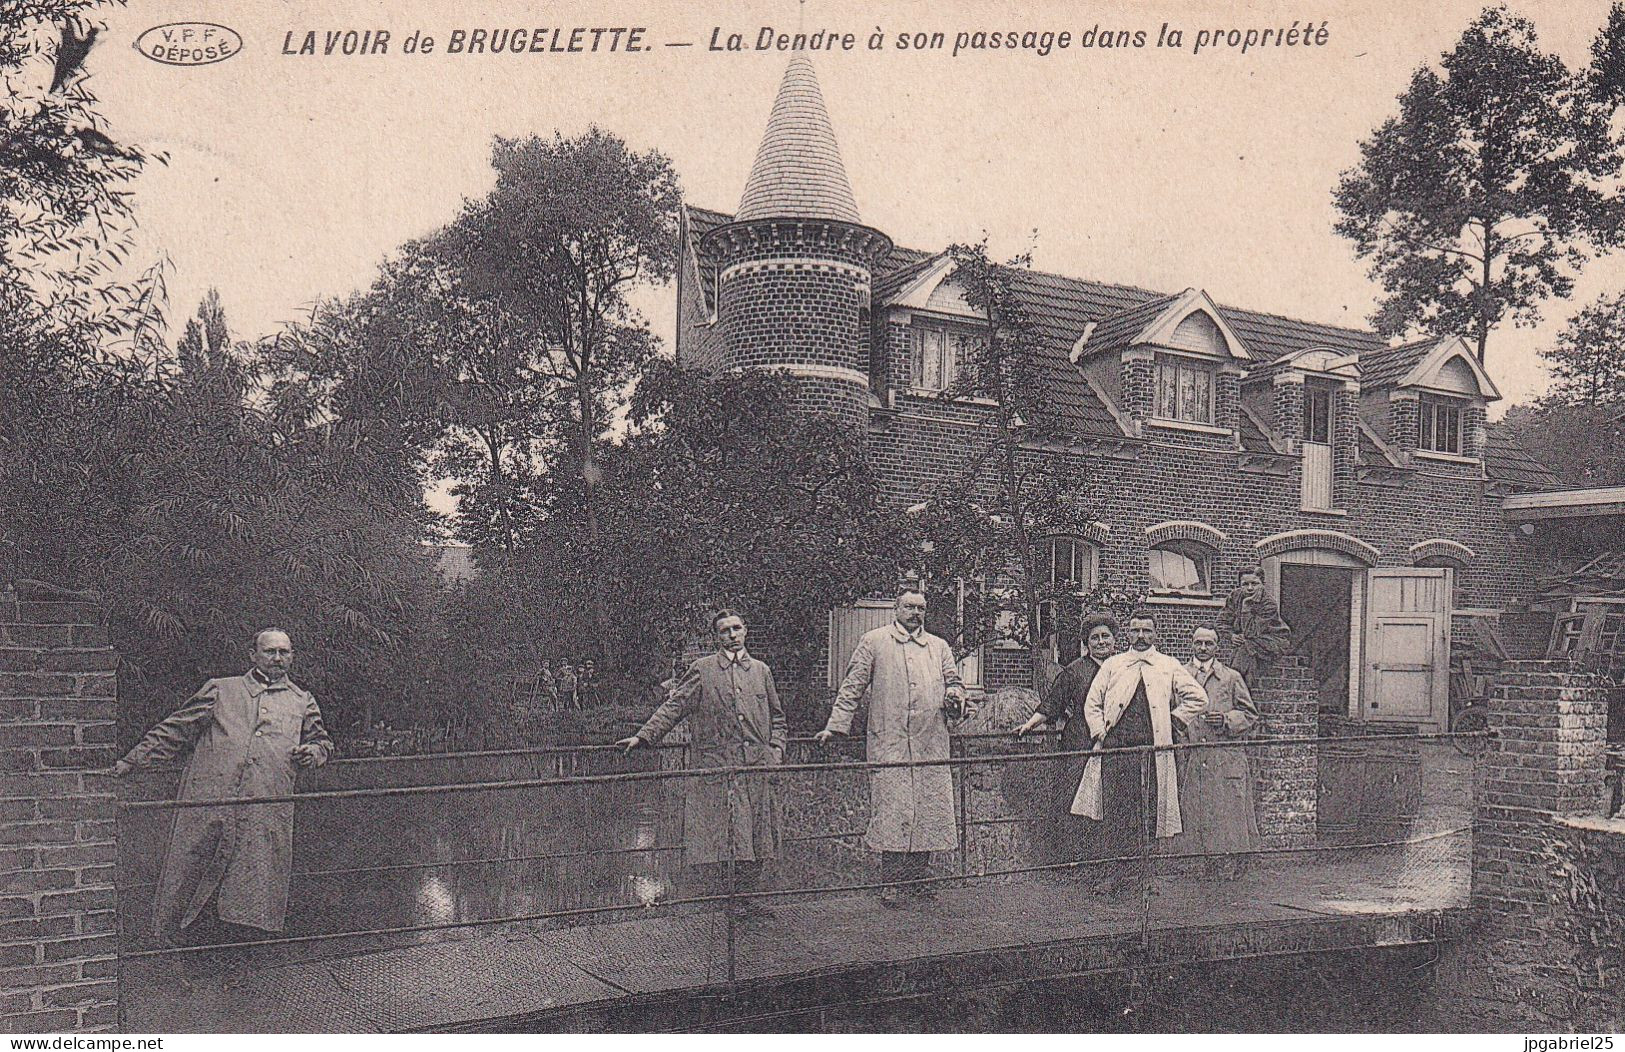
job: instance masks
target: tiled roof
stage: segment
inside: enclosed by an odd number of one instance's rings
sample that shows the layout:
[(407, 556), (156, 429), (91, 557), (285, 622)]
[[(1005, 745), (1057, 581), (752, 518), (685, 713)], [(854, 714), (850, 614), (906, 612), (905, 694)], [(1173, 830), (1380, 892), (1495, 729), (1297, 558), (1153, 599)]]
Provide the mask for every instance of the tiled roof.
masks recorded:
[(901, 266), (873, 280), (871, 297), (873, 302), (880, 303), (887, 302), (903, 288), (929, 269), (937, 261), (938, 256), (925, 256), (915, 262)]
[[(1082, 280), (1029, 269), (1018, 273), (1017, 288), (1050, 355), (1048, 373), (1057, 407), (1079, 435), (1120, 436), (1119, 424), (1070, 362), (1069, 353), (1088, 322), (1098, 323), (1089, 340), (1092, 347), (1132, 337), (1176, 297), (1148, 289)], [(1321, 347), (1360, 357), (1362, 387), (1396, 383), (1439, 344), (1435, 338), (1390, 349), (1377, 333), (1299, 320), (1221, 305), (1222, 315), (1254, 356), (1253, 370), (1263, 369), (1286, 353)], [(1489, 476), (1513, 485), (1536, 488), (1555, 484), (1555, 478), (1502, 428), (1492, 427), (1485, 460)], [(897, 247), (876, 268), (872, 296), (875, 305), (883, 305), (937, 256), (917, 249)], [(689, 221), (696, 241), (707, 232), (734, 220), (727, 214), (689, 206)], [(1244, 447), (1257, 452), (1269, 452), (1268, 438), (1250, 421), (1245, 421), (1242, 436)], [(1360, 436), (1361, 462), (1376, 464), (1390, 463), (1365, 435)]]
[(1365, 355), (1385, 346), (1385, 339), (1376, 333), (1330, 325), (1296, 320), (1270, 314), (1221, 305), (1221, 311), (1233, 330), (1252, 354), (1255, 365), (1270, 362), (1288, 353), (1314, 348), (1326, 348), (1345, 354)]
[(738, 218), (742, 221), (783, 217), (834, 219), (855, 224), (861, 221), (813, 68), (805, 54), (796, 54), (788, 64), (739, 205)]
[(1240, 430), (1241, 449), (1250, 453), (1277, 453), (1266, 433), (1261, 428), (1252, 413), (1243, 410), (1240, 414), (1241, 425)]
[(1391, 462), (1383, 451), (1363, 428), (1357, 428), (1357, 462), (1363, 465), (1391, 466)]
[(1550, 469), (1529, 453), (1518, 440), (1512, 428), (1503, 423), (1489, 424), (1484, 460), (1486, 473), (1490, 478), (1522, 488), (1538, 489), (1556, 486), (1560, 481)]
[(734, 221), (734, 217), (728, 214), (687, 204), (686, 208), (693, 239), (696, 243), (712, 230)]
[(1437, 337), (1396, 347), (1382, 347), (1362, 354), (1360, 359), (1362, 387), (1393, 386), (1409, 374), (1439, 343)]
[(1121, 350), (1151, 322), (1174, 302), (1175, 296), (1164, 296), (1150, 299), (1101, 320), (1091, 333), (1085, 348), (1086, 353), (1107, 353)]
[(1014, 288), (1025, 304), (1032, 327), (1046, 353), (1050, 397), (1069, 433), (1113, 437), (1123, 434), (1115, 418), (1072, 364), (1069, 353), (1087, 322), (1119, 312), (1152, 296), (1143, 290), (1075, 281), (1038, 271), (1018, 271)]

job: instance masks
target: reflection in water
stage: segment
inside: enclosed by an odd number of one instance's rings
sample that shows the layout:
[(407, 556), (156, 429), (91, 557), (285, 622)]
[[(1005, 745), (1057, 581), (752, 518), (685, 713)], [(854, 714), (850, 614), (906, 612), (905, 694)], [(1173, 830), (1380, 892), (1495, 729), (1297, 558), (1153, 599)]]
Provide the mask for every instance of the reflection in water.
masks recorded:
[(632, 898), (643, 906), (651, 906), (672, 893), (672, 886), (655, 871), (657, 859), (650, 851), (657, 846), (659, 813), (653, 805), (646, 801), (639, 805), (635, 815), (634, 842), (640, 853), (627, 856), (627, 865), (635, 870), (628, 877)]
[(420, 923), (437, 924), (450, 922), (456, 919), (456, 902), (450, 890), (442, 879), (432, 871), (424, 875), (417, 893), (416, 921)]
[[(674, 783), (643, 781), (388, 797), (315, 800), (297, 806), (294, 875), (286, 935), (299, 935), (460, 923), (609, 906), (643, 907), (673, 897), (681, 859), (681, 787)], [(621, 772), (650, 766), (595, 756), (572, 759), (571, 770), (560, 771), (557, 757), (505, 758), (503, 763), (441, 759), (377, 765), (342, 765), (309, 788), (344, 789), (376, 785), (447, 784)], [(130, 885), (156, 879), (156, 867), (172, 817), (164, 812), (139, 812), (121, 831), (121, 853)], [(125, 932), (143, 944), (151, 927), (152, 893), (149, 887), (122, 896)], [(393, 942), (431, 941), (463, 936), (454, 928), (392, 937)]]

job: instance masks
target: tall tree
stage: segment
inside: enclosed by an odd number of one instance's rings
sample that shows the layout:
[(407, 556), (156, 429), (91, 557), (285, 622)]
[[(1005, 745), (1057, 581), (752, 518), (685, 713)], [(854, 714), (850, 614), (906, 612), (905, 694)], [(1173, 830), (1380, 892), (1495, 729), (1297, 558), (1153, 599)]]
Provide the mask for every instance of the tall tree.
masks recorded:
[(255, 346), (231, 341), (217, 299), (209, 298), (181, 341), (194, 347), (185, 356), (176, 346), (153, 375), (101, 374), (66, 379), (60, 366), (11, 370), (0, 394), (0, 433), (8, 456), (0, 459), (0, 486), (17, 500), (0, 526), (18, 573), (96, 590), (104, 597), (114, 640), (124, 658), (121, 680), (133, 725), (161, 714), (202, 675), (214, 675), (239, 663), (248, 631), (276, 622), (293, 631), (308, 654), (306, 678), (331, 698), (335, 721), (404, 678), (402, 659), (431, 577), (418, 542), (425, 524), (417, 478), (392, 458), (377, 456), (344, 419), (286, 420), (266, 407)]
[(1533, 24), (1499, 6), (1482, 11), (1436, 69), (1419, 68), (1399, 100), (1400, 111), (1361, 143), (1361, 163), (1343, 174), (1334, 194), (1338, 233), (1350, 239), (1385, 292), (1371, 321), (1383, 334), (1471, 334), (1483, 363), (1492, 330), (1508, 319), (1518, 326), (1535, 324), (1543, 300), (1570, 295), (1575, 275), (1594, 251), (1605, 251), (1625, 237), (1625, 209), (1617, 188), (1622, 156), (1609, 122), (1615, 108), (1593, 75), (1570, 71), (1559, 56), (1541, 51)]
[(364, 294), (319, 305), (308, 321), (288, 327), (270, 340), (264, 354), (279, 367), (278, 391), (284, 396), (315, 395), (318, 401), (305, 410), (361, 423), (368, 442), (412, 462), (428, 478), (453, 480), (458, 533), (488, 557), (510, 553), (522, 544), (545, 492), (540, 481), (559, 439), (547, 422), (555, 388), (542, 369), (546, 350), (529, 326), (497, 304), (473, 294), (446, 264), (420, 243), (409, 243), (383, 265), (379, 277)]
[(1536, 403), (1513, 406), (1495, 427), (1509, 429), (1520, 445), (1555, 474), (1563, 487), (1592, 488), (1625, 485), (1625, 404), (1618, 403), (1594, 405), (1547, 396)]
[(1554, 380), (1549, 397), (1563, 402), (1594, 407), (1613, 404), (1625, 413), (1625, 292), (1611, 298), (1603, 296), (1577, 313), (1559, 335), (1554, 345), (1541, 351)]
[(1603, 102), (1617, 107), (1625, 104), (1625, 4), (1617, 1), (1612, 5), (1607, 21), (1591, 47), (1592, 61), (1590, 70), (1596, 96)]
[(119, 332), (128, 324), (128, 310), (144, 303), (143, 283), (119, 281), (116, 268), (123, 262), (130, 219), (128, 183), (148, 161), (162, 158), (111, 138), (89, 88), (85, 65), (101, 27), (91, 16), (102, 0), (32, 0), (0, 5), (0, 78), (6, 89), (0, 100), (0, 282), (8, 291), (0, 303), (9, 320), (31, 305), (28, 313), (59, 330), (78, 325), (90, 339)]
[(795, 382), (789, 377), (752, 370), (707, 378), (658, 359), (644, 372), (629, 409), (634, 431), (611, 455), (605, 488), (607, 549), (581, 552), (583, 568), (618, 580), (624, 608), (638, 611), (647, 638), (626, 640), (631, 651), (670, 653), (706, 624), (706, 614), (722, 604), (742, 604), (754, 616), (777, 659), (794, 668), (807, 668), (825, 641), (828, 610), (892, 584), (909, 546), (897, 516), (884, 509), (859, 436), (835, 417), (796, 406)]
[[(639, 285), (669, 281), (675, 265), (679, 185), (669, 160), (657, 151), (634, 152), (619, 138), (594, 127), (577, 138), (497, 139), (492, 152), (497, 184), (483, 199), (467, 202), (458, 217), (429, 247), (451, 270), (454, 282), (474, 300), (488, 303), (521, 327), (507, 337), (535, 348), (534, 363), (563, 464), (556, 478), (572, 477), (580, 490), (579, 507), (589, 539), (599, 538), (598, 488), (603, 476), (597, 453), (610, 421), (610, 395), (624, 388), (653, 353), (655, 341), (628, 298)], [(586, 582), (595, 598), (594, 621), (604, 638), (603, 661), (613, 661), (608, 638), (613, 629), (603, 587), (595, 580)]]
[[(992, 261), (985, 239), (976, 245), (955, 244), (948, 249), (955, 265), (953, 280), (981, 317), (980, 338), (970, 343), (943, 398), (976, 397), (991, 402), (985, 437), (966, 460), (961, 476), (950, 481), (915, 513), (929, 589), (941, 607), (961, 611), (956, 649), (963, 652), (991, 639), (1008, 639), (1029, 648), (1036, 684), (1044, 663), (1042, 646), (1052, 627), (1042, 613), (1076, 606), (1057, 595), (1048, 566), (1049, 540), (1058, 534), (1074, 534), (1091, 519), (1088, 480), (1035, 447), (1062, 434), (1062, 423), (1047, 395), (1045, 346), (1026, 309), (1023, 288), (1031, 254), (1022, 254), (1002, 264)], [(963, 595), (959, 582), (976, 582)]]

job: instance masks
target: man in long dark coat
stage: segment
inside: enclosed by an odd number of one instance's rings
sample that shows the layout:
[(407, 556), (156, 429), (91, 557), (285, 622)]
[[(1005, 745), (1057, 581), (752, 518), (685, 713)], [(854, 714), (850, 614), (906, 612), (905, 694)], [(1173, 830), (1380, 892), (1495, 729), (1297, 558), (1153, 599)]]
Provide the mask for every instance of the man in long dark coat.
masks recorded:
[[(251, 649), (253, 667), (246, 675), (210, 680), (181, 708), (153, 728), (114, 768), (115, 775), (174, 761), (190, 751), (177, 796), (181, 800), (288, 796), (294, 791), (296, 770), (324, 765), (333, 750), (314, 697), (289, 679), (294, 650), (287, 632), (273, 628), (257, 633)], [(180, 941), (185, 931), (220, 930), (205, 937), (238, 942), (284, 928), (292, 867), (294, 807), (293, 803), (177, 808), (159, 883), (155, 922), (158, 935), (168, 941)]]
[[(627, 751), (659, 742), (679, 721), (689, 721), (691, 765), (696, 768), (773, 766), (782, 763), (788, 728), (770, 667), (745, 652), (746, 624), (736, 612), (723, 609), (712, 620), (719, 647), (716, 654), (696, 660), (671, 693), (636, 734), (615, 743)], [(684, 864), (704, 872), (712, 893), (730, 895), (730, 907), (743, 916), (763, 916), (771, 912), (748, 895), (758, 886), (763, 863), (779, 854), (781, 834), (776, 789), (764, 774), (685, 778)]]

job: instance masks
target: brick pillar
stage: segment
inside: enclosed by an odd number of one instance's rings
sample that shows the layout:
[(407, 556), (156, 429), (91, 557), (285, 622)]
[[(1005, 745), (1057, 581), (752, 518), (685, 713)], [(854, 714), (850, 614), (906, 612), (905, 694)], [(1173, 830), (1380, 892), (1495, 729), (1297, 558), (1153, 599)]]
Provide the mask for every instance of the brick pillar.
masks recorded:
[(1358, 387), (1351, 384), (1344, 384), (1333, 393), (1333, 411), (1332, 425), (1333, 451), (1333, 507), (1341, 509), (1353, 508), (1357, 492), (1359, 435), (1358, 430), (1360, 396)]
[(1487, 423), (1486, 410), (1483, 403), (1474, 401), (1463, 406), (1463, 417), (1462, 454), (1466, 456), (1479, 457), (1484, 456), (1487, 439)]
[(1122, 360), (1121, 385), (1122, 410), (1133, 422), (1137, 431), (1143, 422), (1152, 416), (1155, 394), (1155, 364), (1152, 353), (1141, 351), (1124, 352)]
[(1386, 437), (1391, 447), (1397, 451), (1407, 454), (1417, 449), (1418, 445), (1419, 411), (1419, 402), (1416, 395), (1403, 396), (1391, 395), (1388, 410), (1388, 433)]
[[(1585, 947), (1574, 946), (1572, 914), (1584, 897), (1564, 874), (1573, 870), (1574, 822), (1602, 816), (1604, 805), (1604, 756), (1607, 692), (1597, 677), (1574, 671), (1564, 662), (1518, 661), (1504, 665), (1488, 701), (1488, 726), (1492, 737), (1476, 768), (1471, 891), (1473, 924), (1441, 955), (1438, 983), (1450, 1023), (1468, 1029), (1584, 1031), (1619, 1023), (1617, 988), (1604, 999), (1615, 1004), (1612, 1018), (1600, 1018), (1587, 984), (1597, 980), (1598, 968), (1577, 969), (1575, 959), (1609, 950), (1587, 937)], [(1619, 956), (1620, 931), (1625, 929), (1625, 907), (1616, 902), (1612, 955)], [(1595, 891), (1606, 882), (1593, 878), (1577, 882)]]
[[(1304, 743), (1253, 749), (1257, 818), (1265, 848), (1292, 848), (1312, 845), (1316, 836), (1318, 789), (1318, 746)], [(1261, 716), (1258, 738), (1262, 743), (1274, 739), (1312, 737), (1318, 734), (1318, 691), (1306, 658), (1289, 654), (1255, 674), (1251, 692)]]
[(1604, 771), (1608, 690), (1597, 676), (1571, 671), (1564, 662), (1524, 661), (1507, 663), (1496, 680), (1488, 706), (1488, 723), (1493, 739), (1482, 758), (1474, 817), (1473, 904), (1491, 906), (1501, 914), (1542, 915), (1549, 904), (1548, 874), (1542, 854), (1549, 846), (1553, 818), (1602, 816), (1606, 805)]
[(0, 848), (0, 1007), (0, 1030), (14, 1033), (106, 1030), (118, 1022), (117, 947), (114, 882), (116, 804), (106, 771), (114, 759), (116, 705), (115, 654), (108, 646), (98, 606), (87, 597), (25, 580), (0, 590)]
[(1233, 429), (1240, 429), (1241, 373), (1227, 368), (1221, 368), (1215, 379), (1215, 404), (1214, 423), (1218, 426)]
[(1303, 405), (1304, 387), (1302, 378), (1277, 375), (1273, 385), (1273, 429), (1277, 438), (1285, 440), (1288, 451), (1295, 453), (1299, 450), (1303, 435)]

